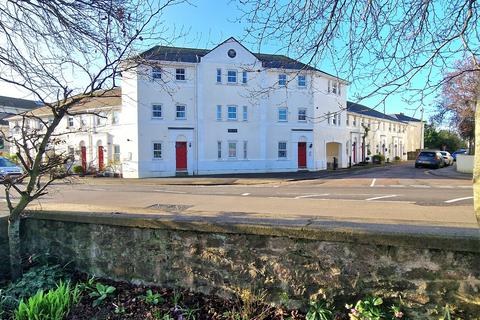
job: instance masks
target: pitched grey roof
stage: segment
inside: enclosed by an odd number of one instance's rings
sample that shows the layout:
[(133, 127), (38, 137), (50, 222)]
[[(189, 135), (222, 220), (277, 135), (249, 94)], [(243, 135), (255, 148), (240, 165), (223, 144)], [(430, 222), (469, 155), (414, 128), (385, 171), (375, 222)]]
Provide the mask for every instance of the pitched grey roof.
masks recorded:
[[(155, 46), (139, 55), (144, 59), (153, 60), (196, 63), (201, 62), (201, 58), (217, 47), (210, 49), (203, 49), (179, 47), (163, 46)], [(245, 49), (251, 53), (262, 62), (262, 66), (266, 68), (276, 68), (298, 70), (308, 70), (319, 71), (330, 76), (338, 78), (337, 76), (328, 73), (320, 70), (296, 60), (283, 55), (259, 53), (254, 53), (246, 48)], [(236, 39), (230, 38), (224, 42), (228, 41), (232, 39), (239, 43)]]
[(16, 98), (4, 96), (0, 96), (0, 108), (3, 107), (8, 107), (22, 109), (31, 109), (38, 108), (39, 106), (36, 101)]
[(347, 102), (347, 111), (372, 117), (388, 120), (398, 122), (402, 122), (402, 121), (396, 118), (373, 109), (363, 105), (348, 101)]
[(394, 117), (399, 120), (405, 122), (421, 122), (421, 120), (419, 119), (408, 116), (402, 113), (398, 113), (396, 114), (391, 114), (392, 117)]

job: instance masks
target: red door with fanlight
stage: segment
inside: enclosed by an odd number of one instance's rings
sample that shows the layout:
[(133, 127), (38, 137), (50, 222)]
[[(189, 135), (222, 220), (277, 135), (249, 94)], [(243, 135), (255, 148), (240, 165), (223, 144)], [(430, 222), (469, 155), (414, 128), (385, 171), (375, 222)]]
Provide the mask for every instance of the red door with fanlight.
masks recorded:
[(103, 146), (98, 146), (98, 167), (99, 171), (102, 171), (104, 168), (104, 155)]
[(307, 164), (306, 151), (306, 142), (299, 142), (298, 145), (298, 168), (306, 168)]
[(187, 171), (187, 143), (185, 142), (176, 142), (176, 171)]
[(81, 165), (83, 169), (83, 172), (86, 172), (87, 167), (86, 154), (86, 148), (85, 146), (81, 146)]

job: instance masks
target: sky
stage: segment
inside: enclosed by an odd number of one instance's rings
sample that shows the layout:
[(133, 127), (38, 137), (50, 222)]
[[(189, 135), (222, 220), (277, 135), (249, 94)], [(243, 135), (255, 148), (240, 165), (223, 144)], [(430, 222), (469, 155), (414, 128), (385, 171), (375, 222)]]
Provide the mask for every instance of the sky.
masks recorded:
[[(189, 4), (182, 4), (169, 8), (162, 17), (166, 25), (177, 34), (185, 35), (177, 38), (169, 45), (202, 48), (212, 48), (230, 37), (234, 37), (248, 48), (256, 53), (258, 47), (246, 37), (245, 29), (247, 24), (238, 20), (242, 13), (238, 8), (238, 1), (222, 0), (191, 0)], [(394, 94), (387, 99), (386, 108), (387, 113), (403, 112), (411, 116), (420, 117), (418, 105), (412, 106), (405, 103), (403, 94)], [(7, 84), (0, 83), (0, 95), (11, 96), (21, 98), (30, 98), (26, 92)], [(262, 46), (261, 51), (265, 53), (285, 54), (271, 41), (267, 44)], [(326, 59), (315, 67), (329, 73), (335, 73), (331, 62)], [(434, 97), (430, 97), (425, 106), (425, 120), (433, 114), (433, 107)], [(362, 101), (362, 104), (372, 107), (377, 105), (379, 98), (374, 97)], [(357, 90), (362, 88), (362, 84), (354, 83)], [(349, 97), (352, 101), (354, 92), (350, 90)], [(383, 111), (383, 105), (379, 111)], [(355, 79), (346, 79), (350, 81)]]

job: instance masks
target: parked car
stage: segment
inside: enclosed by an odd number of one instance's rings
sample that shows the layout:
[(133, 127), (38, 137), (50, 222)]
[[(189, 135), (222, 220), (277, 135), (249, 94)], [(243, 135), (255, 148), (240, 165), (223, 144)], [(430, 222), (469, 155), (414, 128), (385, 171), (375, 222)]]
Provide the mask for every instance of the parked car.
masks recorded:
[(448, 166), (453, 165), (454, 161), (454, 159), (450, 153), (446, 151), (440, 151), (440, 153), (441, 153), (445, 163)]
[(3, 157), (0, 157), (0, 182), (5, 180), (7, 178), (16, 178), (22, 175), (23, 173), (23, 169), (18, 166), (14, 163), (7, 159)]
[(465, 149), (460, 149), (452, 153), (452, 158), (453, 156), (454, 161), (456, 161), (456, 156), (459, 154), (467, 154), (467, 150)]
[(426, 167), (437, 168), (437, 169), (445, 166), (445, 162), (442, 155), (440, 151), (434, 150), (424, 150), (419, 153), (415, 162), (415, 166), (416, 168), (421, 167)]

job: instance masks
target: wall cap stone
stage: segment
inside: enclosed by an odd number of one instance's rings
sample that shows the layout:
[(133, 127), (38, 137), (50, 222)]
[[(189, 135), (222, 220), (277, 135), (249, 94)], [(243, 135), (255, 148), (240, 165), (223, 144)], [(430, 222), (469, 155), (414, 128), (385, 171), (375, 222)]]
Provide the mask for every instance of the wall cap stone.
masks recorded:
[(320, 219), (298, 220), (283, 220), (255, 218), (250, 218), (245, 214), (224, 212), (221, 216), (195, 216), (143, 213), (80, 211), (30, 210), (26, 212), (25, 218), (34, 219), (120, 226), (142, 228), (164, 229), (216, 233), (241, 234), (250, 234), (336, 242), (347, 242), (371, 245), (398, 246), (471, 252), (480, 252), (480, 229), (471, 227), (422, 226), (418, 225), (383, 224)]

